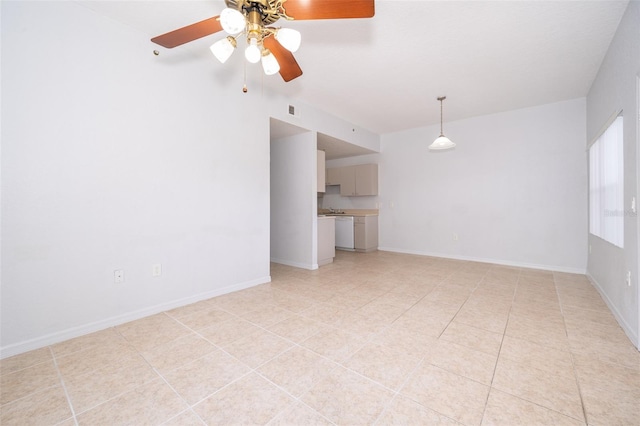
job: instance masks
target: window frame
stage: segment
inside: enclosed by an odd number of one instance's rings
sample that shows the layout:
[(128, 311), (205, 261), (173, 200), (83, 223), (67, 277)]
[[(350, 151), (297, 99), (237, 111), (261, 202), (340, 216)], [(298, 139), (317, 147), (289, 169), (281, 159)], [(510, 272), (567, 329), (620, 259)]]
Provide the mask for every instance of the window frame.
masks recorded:
[(588, 146), (588, 171), (589, 187), (588, 191), (589, 225), (589, 233), (602, 239), (620, 248), (624, 248), (624, 143), (624, 124), (623, 111), (621, 110), (610, 117), (597, 136)]

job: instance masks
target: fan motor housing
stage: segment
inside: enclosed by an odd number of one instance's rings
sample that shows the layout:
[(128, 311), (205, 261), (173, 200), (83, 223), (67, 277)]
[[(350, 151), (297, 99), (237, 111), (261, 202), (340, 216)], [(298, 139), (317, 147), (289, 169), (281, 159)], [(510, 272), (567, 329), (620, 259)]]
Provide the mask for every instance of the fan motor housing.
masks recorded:
[(239, 10), (246, 15), (251, 8), (256, 8), (260, 11), (263, 25), (269, 25), (277, 21), (280, 17), (278, 10), (278, 4), (282, 4), (282, 0), (225, 0), (227, 7)]

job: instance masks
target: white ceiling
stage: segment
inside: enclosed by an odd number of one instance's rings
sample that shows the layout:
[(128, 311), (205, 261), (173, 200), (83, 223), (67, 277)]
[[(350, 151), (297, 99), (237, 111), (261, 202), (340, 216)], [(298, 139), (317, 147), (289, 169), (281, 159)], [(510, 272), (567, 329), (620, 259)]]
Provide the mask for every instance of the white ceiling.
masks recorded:
[[(444, 104), (445, 122), (460, 119), (549, 103), (586, 96), (629, 0), (485, 1), (376, 0), (376, 16), (371, 19), (276, 22), (277, 26), (296, 28), (302, 32), (302, 45), (296, 57), (305, 74), (292, 82), (284, 83), (279, 75), (262, 77), (259, 65), (247, 65), (249, 90), (259, 90), (261, 85), (312, 105), (379, 134), (439, 123), (439, 96), (448, 96)], [(216, 15), (225, 7), (224, 0), (188, 1), (111, 1), (79, 2), (91, 9), (136, 29), (146, 39)], [(149, 42), (149, 50), (158, 49), (162, 58), (169, 58), (174, 67), (180, 67), (182, 61), (200, 60), (203, 67), (209, 67), (214, 77), (237, 83), (239, 91), (242, 86), (243, 56), (238, 52), (225, 64), (218, 63), (208, 50), (208, 46), (223, 36), (219, 33), (170, 50)]]

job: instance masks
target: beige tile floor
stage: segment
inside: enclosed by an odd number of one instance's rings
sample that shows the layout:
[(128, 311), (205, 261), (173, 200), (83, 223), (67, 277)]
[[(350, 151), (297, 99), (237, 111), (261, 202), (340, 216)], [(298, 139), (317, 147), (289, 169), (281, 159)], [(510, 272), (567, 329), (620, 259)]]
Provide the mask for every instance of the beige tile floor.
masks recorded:
[(640, 425), (640, 355), (617, 324), (600, 297), (584, 276), (381, 252), (364, 254), (339, 252), (335, 262), (314, 272), (273, 264), (271, 283), (183, 307), (1, 361), (1, 425), (144, 425), (261, 424), (282, 425), (340, 424), (413, 425), (444, 424), (487, 425)]

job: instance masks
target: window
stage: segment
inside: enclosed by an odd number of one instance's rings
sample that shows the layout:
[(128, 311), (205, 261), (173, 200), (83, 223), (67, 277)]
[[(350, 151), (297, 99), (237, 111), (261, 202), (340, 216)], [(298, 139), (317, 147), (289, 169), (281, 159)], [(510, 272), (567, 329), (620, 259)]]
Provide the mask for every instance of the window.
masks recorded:
[(589, 152), (589, 232), (621, 248), (624, 246), (624, 192), (623, 179), (624, 175), (623, 160), (623, 119), (620, 114), (591, 146)]

